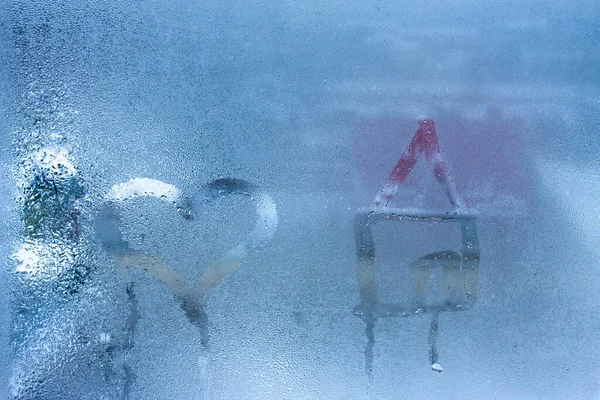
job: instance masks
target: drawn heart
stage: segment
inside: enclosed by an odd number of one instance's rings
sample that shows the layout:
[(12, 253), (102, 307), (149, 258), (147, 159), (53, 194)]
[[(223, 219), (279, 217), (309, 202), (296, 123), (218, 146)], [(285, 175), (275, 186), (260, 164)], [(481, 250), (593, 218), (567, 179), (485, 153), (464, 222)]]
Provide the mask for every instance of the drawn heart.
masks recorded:
[[(173, 185), (158, 180), (146, 178), (136, 178), (113, 186), (106, 197), (104, 205), (96, 224), (96, 232), (106, 250), (117, 266), (123, 270), (127, 267), (132, 267), (146, 272), (167, 286), (180, 303), (189, 320), (200, 329), (204, 342), (206, 342), (207, 323), (204, 308), (210, 294), (222, 280), (240, 266), (248, 255), (261, 247), (273, 236), (279, 221), (275, 203), (271, 197), (257, 186), (243, 180), (230, 178), (214, 180), (203, 186), (194, 196), (194, 201)], [(212, 201), (218, 198), (232, 195), (247, 195), (254, 201), (258, 218), (254, 228), (245, 239), (204, 270), (200, 278), (192, 284), (164, 261), (151, 254), (133, 250), (123, 238), (121, 230), (121, 209), (124, 202), (143, 197), (153, 197), (173, 205), (176, 211), (186, 220), (192, 220), (194, 216), (194, 209), (198, 204)]]

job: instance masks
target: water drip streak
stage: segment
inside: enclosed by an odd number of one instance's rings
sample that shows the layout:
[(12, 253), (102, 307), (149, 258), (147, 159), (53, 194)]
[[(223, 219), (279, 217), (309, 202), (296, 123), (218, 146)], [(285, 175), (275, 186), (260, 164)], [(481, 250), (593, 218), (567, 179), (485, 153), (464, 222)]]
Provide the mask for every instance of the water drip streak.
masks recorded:
[(371, 321), (367, 322), (366, 326), (365, 331), (367, 337), (367, 341), (365, 345), (365, 352), (364, 350), (365, 358), (365, 370), (370, 384), (373, 380), (374, 347), (375, 343), (374, 328), (375, 330), (376, 320), (372, 319)]
[(432, 366), (437, 364), (438, 359), (437, 342), (437, 338), (439, 327), (438, 319), (439, 317), (439, 311), (435, 310), (432, 313), (431, 321), (428, 340), (430, 348), (430, 360)]
[(135, 294), (134, 289), (135, 284), (132, 282), (128, 282), (126, 291), (129, 304), (129, 316), (126, 325), (127, 338), (124, 345), (125, 355), (124, 371), (125, 375), (122, 396), (122, 400), (131, 400), (131, 395), (132, 385), (135, 379), (135, 374), (133, 371), (129, 361), (130, 355), (130, 351), (134, 345), (134, 340), (135, 330), (139, 321), (140, 317), (138, 309), (138, 301)]

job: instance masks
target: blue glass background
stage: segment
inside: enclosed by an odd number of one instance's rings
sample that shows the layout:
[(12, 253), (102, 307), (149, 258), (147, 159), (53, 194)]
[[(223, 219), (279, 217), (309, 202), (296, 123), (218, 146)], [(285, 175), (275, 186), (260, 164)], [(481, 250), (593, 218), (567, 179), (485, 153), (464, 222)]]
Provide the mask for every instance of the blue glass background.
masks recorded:
[[(170, 182), (188, 193), (216, 177), (232, 176), (255, 182), (272, 194), (278, 205), (280, 225), (274, 238), (220, 285), (209, 303), (212, 343), (208, 369), (212, 399), (355, 399), (440, 398), (591, 399), (600, 397), (598, 361), (598, 249), (600, 245), (600, 173), (599, 6), (595, 1), (407, 1), (250, 2), (232, 1), (88, 1), (13, 2), (0, 4), (0, 95), (1, 231), (0, 253), (7, 260), (19, 242), (15, 156), (28, 132), (22, 128), (28, 107), (41, 107), (41, 115), (57, 109), (61, 116), (48, 116), (48, 126), (65, 138), (86, 182), (92, 210), (112, 185), (139, 176)], [(351, 313), (359, 298), (352, 221), (354, 210), (370, 203), (414, 133), (422, 115), (435, 119), (442, 150), (455, 180), (470, 205), (480, 211), (481, 260), (478, 304), (467, 312), (441, 315), (439, 345), (443, 374), (428, 369), (427, 318), (387, 319), (377, 324), (373, 381), (370, 385), (364, 373), (364, 323)], [(135, 371), (133, 399), (192, 399), (198, 397), (198, 338), (169, 291), (140, 271), (130, 272), (138, 290), (141, 318), (131, 356)], [(191, 228), (181, 228), (172, 215), (149, 202), (132, 207), (126, 231), (133, 242), (153, 249), (189, 278), (200, 276), (198, 270), (244, 236), (253, 221), (243, 203), (218, 205)], [(385, 299), (399, 298), (407, 279), (397, 267), (446, 243), (452, 232), (409, 226), (377, 231), (380, 290)], [(445, 208), (443, 193), (421, 162), (395, 201), (401, 206)], [(7, 338), (10, 325), (11, 261), (3, 269), (0, 328)], [(124, 290), (124, 282), (110, 262), (98, 265), (107, 287)], [(1, 372), (6, 388), (11, 374), (8, 360)], [(83, 315), (81, 325), (93, 332), (93, 318)]]

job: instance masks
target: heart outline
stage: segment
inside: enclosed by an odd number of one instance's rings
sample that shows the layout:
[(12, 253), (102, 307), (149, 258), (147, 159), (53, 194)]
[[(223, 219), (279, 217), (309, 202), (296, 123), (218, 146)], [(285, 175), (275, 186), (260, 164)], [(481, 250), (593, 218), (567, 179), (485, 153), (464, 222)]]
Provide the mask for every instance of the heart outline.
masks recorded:
[(244, 180), (233, 178), (220, 178), (203, 185), (194, 197), (201, 197), (204, 202), (212, 201), (220, 197), (237, 194), (247, 195), (255, 202), (258, 218), (254, 228), (245, 239), (204, 269), (200, 278), (191, 284), (164, 261), (151, 254), (131, 249), (124, 239), (120, 228), (121, 220), (121, 203), (138, 198), (152, 197), (174, 205), (177, 212), (186, 220), (193, 219), (193, 210), (190, 199), (185, 196), (182, 191), (173, 185), (152, 178), (133, 178), (128, 181), (112, 186), (107, 195), (96, 225), (96, 232), (109, 255), (122, 272), (126, 274), (126, 268), (131, 267), (147, 272), (155, 279), (165, 284), (179, 302), (189, 320), (200, 329), (202, 342), (205, 348), (208, 344), (207, 319), (204, 309), (211, 293), (220, 282), (239, 267), (248, 256), (266, 243), (275, 233), (278, 223), (278, 216), (275, 202), (271, 196), (255, 185)]

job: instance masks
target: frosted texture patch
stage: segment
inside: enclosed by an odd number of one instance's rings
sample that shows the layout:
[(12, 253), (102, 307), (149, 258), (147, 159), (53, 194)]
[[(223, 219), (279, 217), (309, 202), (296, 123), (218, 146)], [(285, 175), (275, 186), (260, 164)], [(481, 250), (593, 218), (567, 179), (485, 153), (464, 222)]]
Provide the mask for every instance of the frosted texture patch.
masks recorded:
[[(598, 84), (598, 1), (412, 2), (333, 1), (315, 2), (212, 0), (135, 1), (55, 0), (0, 3), (0, 139), (0, 258), (0, 332), (5, 345), (0, 353), (0, 398), (41, 400), (120, 399), (298, 400), (303, 399), (597, 399), (600, 395), (597, 339), (599, 329), (598, 202), (600, 95)], [(452, 211), (440, 182), (451, 171), (453, 190), (465, 197), (461, 208), (475, 211), (480, 256), (476, 290), (462, 274), (474, 259), (474, 242), (462, 239), (468, 228), (440, 222)], [(414, 216), (370, 225), (374, 245), (357, 249), (353, 225), (357, 210), (369, 211), (377, 194), (390, 199), (388, 206)], [(440, 155), (424, 135), (418, 145), (431, 156), (409, 160), (410, 172), (397, 187), (382, 188), (425, 116), (435, 122)], [(200, 286), (211, 295), (190, 296)], [(461, 305), (461, 312), (439, 311)], [(242, 190), (243, 182), (261, 190)]]

